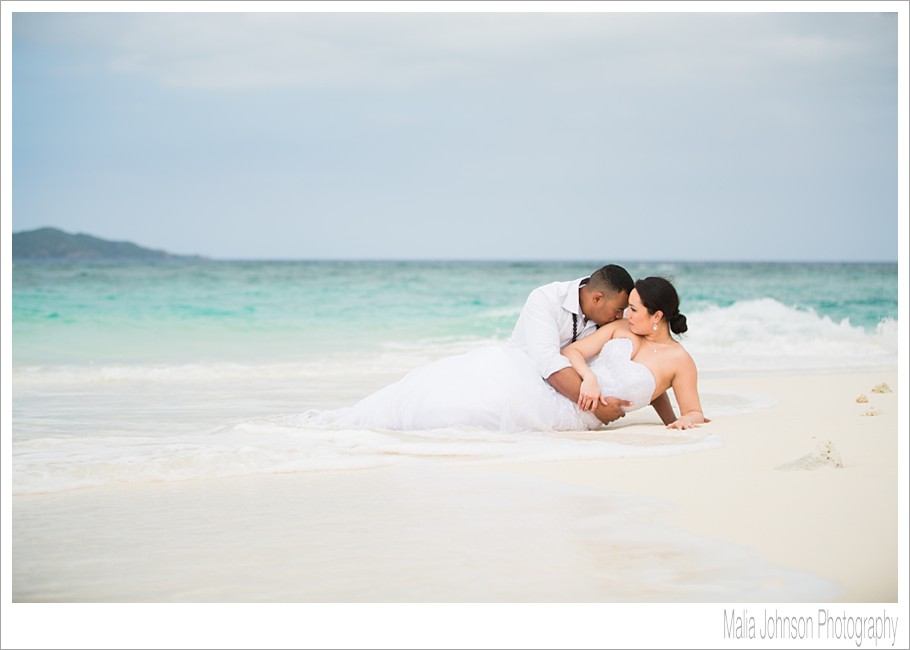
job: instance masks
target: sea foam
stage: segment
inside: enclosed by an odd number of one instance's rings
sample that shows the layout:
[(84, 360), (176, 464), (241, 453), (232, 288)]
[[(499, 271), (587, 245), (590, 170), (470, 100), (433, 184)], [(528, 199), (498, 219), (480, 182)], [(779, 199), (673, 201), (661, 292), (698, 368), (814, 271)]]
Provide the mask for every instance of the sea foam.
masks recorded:
[[(455, 429), (409, 432), (321, 429), (301, 415), (309, 410), (347, 407), (418, 366), (495, 341), (470, 337), (440, 336), (378, 342), (352, 351), (336, 341), (288, 360), (236, 361), (224, 360), (145, 364), (26, 365), (13, 368), (13, 486), (16, 493), (44, 492), (139, 481), (166, 481), (265, 473), (335, 470), (374, 467), (407, 462), (489, 462), (680, 454), (721, 445), (709, 426), (694, 432), (664, 432), (651, 409), (634, 412), (606, 431), (569, 433), (526, 432), (517, 434)], [(896, 366), (897, 328), (894, 320), (885, 320), (873, 331), (764, 298), (689, 313), (690, 331), (681, 337), (704, 377), (757, 372), (795, 372), (840, 369), (890, 368)], [(766, 395), (724, 391), (722, 381), (701, 392), (702, 405), (711, 418), (765, 409), (774, 402)]]

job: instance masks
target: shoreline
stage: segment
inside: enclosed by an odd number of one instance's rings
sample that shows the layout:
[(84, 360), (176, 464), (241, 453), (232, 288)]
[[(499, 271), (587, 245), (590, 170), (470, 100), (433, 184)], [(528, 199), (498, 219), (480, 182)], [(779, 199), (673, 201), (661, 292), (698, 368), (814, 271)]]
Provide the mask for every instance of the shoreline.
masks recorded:
[[(20, 623), (38, 628), (48, 602), (65, 617), (72, 603), (94, 604), (70, 622), (69, 636), (106, 619), (104, 603), (210, 603), (215, 621), (227, 603), (272, 603), (279, 619), (329, 608), (324, 620), (344, 625), (348, 606), (383, 619), (375, 625), (394, 636), (388, 625), (416, 604), (433, 605), (428, 621), (455, 609), (499, 627), (503, 606), (525, 608), (548, 603), (564, 618), (578, 616), (576, 635), (584, 629), (586, 607), (596, 607), (593, 616), (621, 616), (642, 627), (641, 617), (661, 617), (677, 625), (720, 630), (724, 615), (762, 611), (761, 601), (785, 613), (803, 599), (791, 587), (806, 577), (809, 594), (826, 593), (825, 584), (838, 588), (821, 606), (833, 611), (850, 603), (864, 611), (878, 602), (891, 614), (907, 592), (898, 570), (907, 555), (900, 542), (900, 465), (898, 370), (829, 374), (767, 374), (702, 378), (700, 390), (766, 395), (776, 403), (749, 413), (711, 416), (710, 431), (724, 440), (721, 447), (670, 456), (444, 464), (428, 462), (385, 468), (278, 474), (127, 485), (13, 496), (13, 605)], [(688, 566), (689, 539), (700, 545), (694, 558), (716, 549), (727, 563), (692, 577), (695, 597), (679, 596), (687, 577), (668, 589), (652, 591), (636, 583), (640, 571), (679, 552), (678, 566)], [(578, 556), (577, 539), (563, 532), (612, 505), (658, 503), (655, 513), (623, 519), (625, 510), (611, 511), (588, 548), (596, 558)], [(616, 549), (611, 534), (626, 535), (632, 525), (632, 545), (618, 566), (628, 581), (609, 593), (586, 575)], [(737, 584), (765, 580), (769, 589), (731, 598), (698, 582), (707, 576)], [(655, 415), (641, 413), (612, 428), (634, 435), (661, 430)], [(610, 633), (633, 645), (642, 633), (624, 629), (625, 619)], [(176, 562), (182, 574), (172, 585), (165, 578)], [(815, 451), (826, 440), (833, 444), (826, 460)], [(173, 613), (195, 620), (197, 613), (179, 608)], [(79, 597), (83, 577), (94, 584)], [(61, 573), (74, 566), (71, 585)], [(687, 537), (662, 539), (667, 530)], [(871, 392), (886, 383), (892, 392)], [(533, 539), (533, 553), (522, 546)]]

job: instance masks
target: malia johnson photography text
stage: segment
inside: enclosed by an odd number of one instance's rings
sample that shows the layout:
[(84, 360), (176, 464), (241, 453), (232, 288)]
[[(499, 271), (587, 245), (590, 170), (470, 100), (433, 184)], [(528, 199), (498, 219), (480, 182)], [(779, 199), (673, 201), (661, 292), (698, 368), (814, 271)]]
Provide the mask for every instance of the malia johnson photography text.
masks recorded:
[(883, 645), (894, 646), (897, 634), (898, 616), (888, 616), (886, 611), (874, 616), (849, 616), (846, 612), (834, 613), (827, 609), (819, 608), (816, 617), (804, 616), (782, 615), (775, 609), (773, 613), (766, 609), (761, 617), (753, 616), (747, 608), (740, 611), (734, 609), (724, 610), (724, 639), (791, 639), (795, 640), (818, 639), (842, 639), (851, 640), (860, 648), (864, 642), (873, 641), (876, 647), (881, 641)]

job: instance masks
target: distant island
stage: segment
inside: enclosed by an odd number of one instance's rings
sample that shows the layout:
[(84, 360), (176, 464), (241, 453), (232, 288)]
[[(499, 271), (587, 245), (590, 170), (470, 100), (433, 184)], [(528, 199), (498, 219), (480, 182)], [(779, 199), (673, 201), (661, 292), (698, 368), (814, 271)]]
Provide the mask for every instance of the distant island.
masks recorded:
[(85, 234), (71, 234), (55, 228), (47, 227), (12, 234), (12, 256), (14, 260), (139, 260), (144, 261), (167, 260), (197, 260), (206, 259), (199, 256), (176, 255), (163, 251), (144, 248), (133, 243), (124, 241), (111, 241)]

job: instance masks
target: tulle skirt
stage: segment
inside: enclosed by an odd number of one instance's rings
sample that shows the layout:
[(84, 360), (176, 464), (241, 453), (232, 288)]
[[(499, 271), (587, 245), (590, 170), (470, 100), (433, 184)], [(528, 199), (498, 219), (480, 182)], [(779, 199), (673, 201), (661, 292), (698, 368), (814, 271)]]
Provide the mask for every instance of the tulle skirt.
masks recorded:
[(444, 358), (413, 370), (400, 380), (363, 399), (352, 407), (330, 411), (310, 413), (311, 418), (324, 425), (342, 428), (372, 428), (396, 430), (422, 430), (452, 427), (473, 427), (509, 432), (513, 431), (584, 430), (599, 428), (602, 424), (594, 415), (582, 411), (571, 401), (558, 393), (539, 375), (528, 356), (522, 351), (507, 345), (482, 347), (463, 354)]

